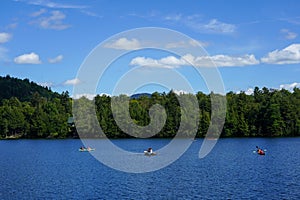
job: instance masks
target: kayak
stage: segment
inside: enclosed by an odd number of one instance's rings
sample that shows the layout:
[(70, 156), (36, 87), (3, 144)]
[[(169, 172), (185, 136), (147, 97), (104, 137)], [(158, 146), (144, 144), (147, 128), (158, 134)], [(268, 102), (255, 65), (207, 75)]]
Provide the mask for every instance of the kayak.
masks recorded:
[(257, 152), (257, 154), (261, 155), (265, 155), (265, 152), (263, 151), (259, 151), (261, 152)]
[(80, 152), (86, 152), (95, 151), (95, 149), (93, 148), (89, 149), (79, 149)]
[(144, 151), (144, 155), (148, 156), (152, 156), (157, 155), (156, 152), (153, 152), (151, 153), (147, 151)]

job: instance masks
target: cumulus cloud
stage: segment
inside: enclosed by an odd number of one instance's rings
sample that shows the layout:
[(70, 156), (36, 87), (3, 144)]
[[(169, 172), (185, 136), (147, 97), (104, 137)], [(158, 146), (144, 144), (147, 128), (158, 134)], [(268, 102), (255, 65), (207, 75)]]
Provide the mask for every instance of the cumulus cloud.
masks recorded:
[(54, 58), (50, 58), (49, 57), (48, 62), (53, 64), (56, 63), (61, 62), (63, 58), (63, 55), (58, 55), (58, 56)]
[(300, 63), (300, 44), (293, 44), (287, 47), (282, 50), (275, 50), (271, 52), (268, 53), (266, 57), (261, 58), (261, 62), (271, 64), (291, 64)]
[(24, 54), (14, 58), (14, 62), (17, 64), (38, 64), (42, 63), (39, 57), (40, 56), (33, 52), (29, 54)]
[(280, 89), (285, 89), (291, 91), (296, 87), (296, 88), (300, 88), (300, 83), (294, 82), (295, 83), (288, 84), (284, 84), (280, 85)]
[(184, 59), (179, 59), (173, 56), (169, 56), (164, 58), (159, 59), (155, 59), (143, 57), (137, 57), (131, 60), (130, 65), (137, 66), (149, 67), (166, 68), (174, 68), (179, 67), (185, 65), (187, 65), (186, 61), (182, 60)]
[(71, 79), (64, 82), (64, 85), (77, 85), (81, 83), (81, 81), (77, 78), (73, 79)]
[(239, 66), (254, 65), (259, 64), (259, 62), (255, 57), (253, 54), (249, 55), (248, 54), (241, 56), (234, 56), (224, 55), (220, 54), (220, 55), (209, 56), (205, 56), (195, 57), (189, 54), (188, 54), (183, 57), (185, 59), (192, 64), (197, 67), (209, 67), (213, 66), (222, 67), (232, 67)]
[(183, 66), (191, 65), (191, 64), (197, 67), (215, 67), (213, 66), (222, 67), (233, 67), (238, 66), (255, 65), (259, 63), (259, 62), (255, 57), (254, 55), (234, 56), (223, 55), (207, 56), (200, 56), (196, 57), (190, 54), (187, 54), (180, 58), (177, 58), (173, 56), (170, 56), (159, 59), (155, 59), (143, 57), (137, 57), (131, 60), (130, 65), (137, 66), (153, 67), (168, 68), (175, 68)]
[(42, 9), (41, 10), (35, 13), (33, 13), (33, 17), (39, 17), (39, 18), (31, 22), (32, 24), (36, 24), (40, 27), (44, 29), (62, 30), (66, 29), (70, 27), (70, 25), (64, 23), (64, 21), (63, 21), (66, 17), (66, 15), (60, 11), (57, 10), (53, 11), (50, 12), (50, 15), (46, 16), (44, 15), (49, 13), (46, 10)]
[(80, 99), (81, 97), (85, 97), (90, 100), (93, 100), (96, 95), (97, 94), (92, 94), (85, 93), (81, 94), (76, 94), (71, 97), (74, 99)]
[(122, 37), (124, 38), (121, 38), (113, 42), (106, 44), (105, 47), (108, 48), (124, 50), (134, 50), (140, 48), (141, 46), (140, 42), (136, 39), (135, 38), (131, 39), (129, 39)]
[(289, 40), (295, 39), (297, 37), (297, 33), (291, 32), (290, 30), (286, 29), (281, 29), (280, 32), (283, 33), (285, 38)]
[(0, 34), (0, 43), (5, 43), (9, 41), (11, 39), (12, 35), (8, 33), (2, 32)]

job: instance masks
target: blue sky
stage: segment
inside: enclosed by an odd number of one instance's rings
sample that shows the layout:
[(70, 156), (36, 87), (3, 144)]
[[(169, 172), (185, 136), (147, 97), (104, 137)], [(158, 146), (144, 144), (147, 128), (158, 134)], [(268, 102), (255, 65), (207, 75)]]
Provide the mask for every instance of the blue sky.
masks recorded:
[[(298, 0), (275, 1), (271, 0), (267, 1), (256, 0), (250, 1), (201, 0), (193, 1), (117, 1), (77, 0), (69, 1), (47, 0), (2, 0), (0, 10), (0, 75), (4, 76), (8, 74), (14, 77), (27, 78), (40, 84), (49, 86), (55, 91), (61, 92), (67, 90), (72, 94), (73, 86), (81, 84), (82, 80), (76, 78), (79, 69), (84, 60), (95, 47), (100, 43), (114, 35), (130, 29), (145, 27), (159, 27), (178, 31), (194, 39), (204, 47), (209, 55), (186, 54), (194, 57), (180, 56), (168, 52), (145, 50), (133, 52), (115, 61), (105, 75), (96, 93), (110, 93), (117, 80), (133, 68), (147, 66), (145, 70), (173, 68), (182, 73), (196, 91), (208, 91), (202, 79), (194, 77), (193, 70), (187, 67), (184, 60), (188, 59), (196, 68), (206, 67), (206, 59), (212, 60), (217, 66), (224, 83), (225, 90), (237, 92), (241, 90), (250, 92), (255, 86), (273, 88), (287, 88), (300, 87), (300, 13), (300, 4)], [(109, 48), (134, 50), (133, 46), (139, 46), (143, 43), (142, 39), (121, 37), (113, 42)], [(167, 90), (168, 88), (153, 86), (141, 87), (139, 92), (150, 92)], [(172, 48), (186, 45), (182, 41), (172, 43)], [(173, 90), (184, 90), (179, 86)]]

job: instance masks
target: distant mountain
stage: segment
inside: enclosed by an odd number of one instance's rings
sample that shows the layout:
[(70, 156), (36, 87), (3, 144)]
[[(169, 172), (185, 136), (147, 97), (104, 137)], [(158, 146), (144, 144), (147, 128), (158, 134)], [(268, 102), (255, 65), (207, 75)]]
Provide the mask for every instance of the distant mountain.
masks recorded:
[(4, 99), (9, 99), (12, 97), (16, 97), (21, 101), (29, 101), (34, 93), (38, 93), (41, 96), (48, 99), (54, 98), (59, 96), (59, 94), (55, 92), (52, 92), (48, 87), (44, 87), (39, 85), (38, 84), (33, 82), (28, 79), (21, 79), (10, 77), (8, 74), (5, 78), (0, 76), (0, 102)]
[(143, 96), (148, 97), (150, 98), (151, 96), (151, 94), (147, 93), (136, 93), (138, 94), (134, 94), (129, 97), (132, 99), (137, 99)]

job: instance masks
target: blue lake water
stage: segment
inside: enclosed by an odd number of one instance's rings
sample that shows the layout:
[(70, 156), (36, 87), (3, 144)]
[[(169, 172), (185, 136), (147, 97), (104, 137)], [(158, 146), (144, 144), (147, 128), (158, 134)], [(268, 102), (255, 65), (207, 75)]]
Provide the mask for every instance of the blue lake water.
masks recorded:
[[(158, 171), (137, 174), (118, 171), (110, 168), (97, 161), (89, 152), (79, 152), (78, 149), (82, 144), (80, 140), (22, 140), (0, 141), (1, 152), (0, 157), (0, 199), (300, 199), (300, 138), (280, 138), (272, 139), (268, 138), (240, 139), (220, 139), (211, 153), (203, 159), (198, 159), (198, 153), (203, 140), (200, 139), (192, 143), (191, 147), (176, 161), (170, 165)], [(151, 145), (156, 150), (171, 141), (167, 139), (121, 139), (112, 141), (120, 147), (136, 151), (143, 150)], [(266, 155), (262, 157), (252, 152), (257, 145), (267, 149)], [(150, 160), (156, 157), (149, 157)]]

